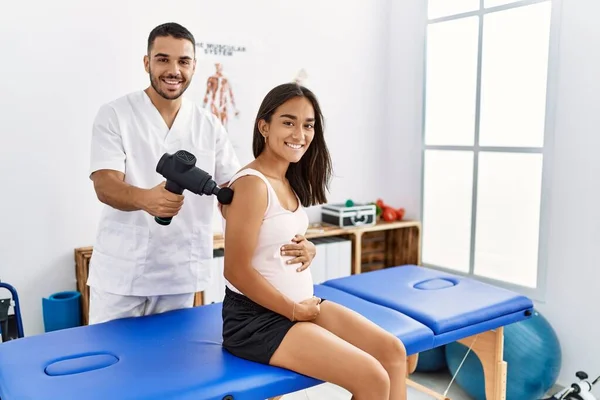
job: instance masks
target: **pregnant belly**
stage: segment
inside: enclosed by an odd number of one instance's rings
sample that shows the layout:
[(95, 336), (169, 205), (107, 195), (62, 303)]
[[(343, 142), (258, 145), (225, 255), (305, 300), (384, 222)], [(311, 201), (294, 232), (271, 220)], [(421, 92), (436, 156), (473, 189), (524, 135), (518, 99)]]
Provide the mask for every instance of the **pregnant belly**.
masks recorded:
[(313, 295), (313, 280), (310, 267), (300, 272), (296, 271), (302, 263), (287, 264), (287, 261), (294, 259), (294, 256), (285, 256), (281, 255), (281, 247), (282, 243), (277, 243), (259, 248), (253, 260), (253, 264), (257, 271), (279, 291), (293, 301), (298, 302), (311, 298)]
[(310, 298), (314, 295), (313, 286), (313, 281), (310, 268), (308, 268), (301, 272), (295, 271), (298, 267), (297, 264), (286, 268), (270, 276), (266, 277), (275, 288), (295, 302), (300, 302)]

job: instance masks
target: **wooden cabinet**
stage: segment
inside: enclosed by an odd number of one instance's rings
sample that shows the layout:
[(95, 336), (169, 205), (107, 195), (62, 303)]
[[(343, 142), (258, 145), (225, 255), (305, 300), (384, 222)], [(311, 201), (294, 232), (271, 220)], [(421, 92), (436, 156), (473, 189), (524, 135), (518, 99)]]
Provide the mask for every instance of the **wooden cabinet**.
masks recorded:
[[(343, 236), (352, 240), (352, 273), (356, 274), (398, 265), (412, 264), (421, 265), (421, 225), (419, 221), (397, 221), (395, 222), (380, 222), (375, 225), (369, 226), (346, 228), (341, 228), (333, 226), (311, 226), (306, 235), (307, 239), (332, 236)], [(89, 289), (86, 283), (88, 275), (89, 261), (93, 251), (93, 246), (75, 248), (75, 262), (77, 289), (82, 295), (82, 318), (83, 324), (88, 324)], [(213, 240), (213, 248), (218, 249), (224, 249), (224, 238), (218, 233)], [(203, 304), (202, 292), (198, 292), (195, 297), (194, 305), (198, 306)]]
[(398, 221), (396, 222), (381, 222), (371, 226), (348, 228), (342, 228), (327, 226), (316, 228), (311, 228), (306, 236), (309, 239), (327, 236), (346, 236), (352, 240), (352, 270), (353, 274), (399, 265), (421, 263), (420, 250), (420, 230), (421, 226), (418, 221)]

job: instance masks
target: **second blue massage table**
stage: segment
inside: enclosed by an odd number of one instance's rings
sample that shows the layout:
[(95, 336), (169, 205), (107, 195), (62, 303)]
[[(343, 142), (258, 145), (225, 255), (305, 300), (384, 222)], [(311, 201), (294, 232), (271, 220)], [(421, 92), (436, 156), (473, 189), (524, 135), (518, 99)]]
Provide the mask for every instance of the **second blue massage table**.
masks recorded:
[[(231, 355), (221, 347), (221, 303), (144, 317), (121, 319), (105, 323), (62, 330), (18, 339), (0, 344), (0, 400), (67, 399), (94, 399), (153, 400), (179, 399), (210, 400), (267, 399), (315, 386), (323, 382), (293, 372), (244, 360)], [(506, 364), (503, 360), (503, 326), (530, 318), (534, 303), (525, 296), (471, 279), (413, 265), (405, 265), (331, 280), (315, 286), (316, 295), (349, 307), (400, 338), (410, 356), (458, 340), (477, 354), (483, 364), (487, 399), (504, 399), (506, 391)], [(427, 393), (428, 389), (409, 381), (414, 387)], [(443, 400), (443, 395), (428, 392)]]

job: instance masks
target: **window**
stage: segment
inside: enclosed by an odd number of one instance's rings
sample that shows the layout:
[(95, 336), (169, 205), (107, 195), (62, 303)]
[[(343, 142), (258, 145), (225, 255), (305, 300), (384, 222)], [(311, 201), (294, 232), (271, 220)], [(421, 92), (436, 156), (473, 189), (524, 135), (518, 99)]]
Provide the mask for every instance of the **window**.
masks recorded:
[(552, 4), (550, 0), (511, 1), (507, 0), (429, 0), (426, 52), (423, 140), (423, 225), (422, 260), (424, 265), (474, 277), (538, 297), (544, 272), (540, 257), (543, 240), (544, 163), (545, 151), (548, 142), (547, 109)]

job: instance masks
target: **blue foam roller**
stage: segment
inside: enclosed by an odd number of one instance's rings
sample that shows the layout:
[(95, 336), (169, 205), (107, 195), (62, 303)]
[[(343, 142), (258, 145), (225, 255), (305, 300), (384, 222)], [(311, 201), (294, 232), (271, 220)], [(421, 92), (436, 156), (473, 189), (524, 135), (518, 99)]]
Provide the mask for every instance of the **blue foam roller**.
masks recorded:
[(42, 299), (44, 326), (46, 332), (75, 327), (81, 325), (80, 302), (81, 293), (75, 291), (66, 291), (53, 294), (47, 298)]

